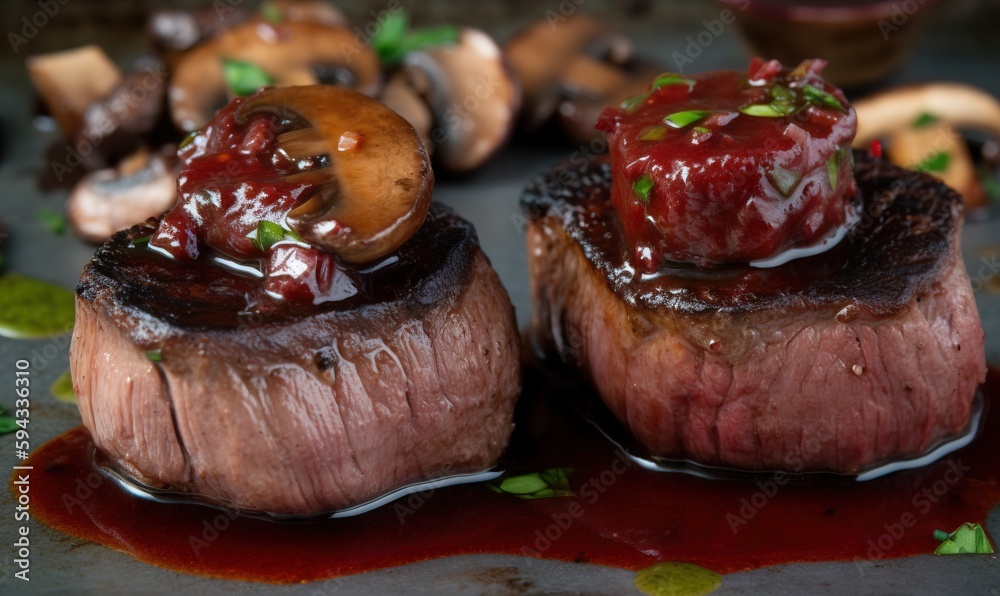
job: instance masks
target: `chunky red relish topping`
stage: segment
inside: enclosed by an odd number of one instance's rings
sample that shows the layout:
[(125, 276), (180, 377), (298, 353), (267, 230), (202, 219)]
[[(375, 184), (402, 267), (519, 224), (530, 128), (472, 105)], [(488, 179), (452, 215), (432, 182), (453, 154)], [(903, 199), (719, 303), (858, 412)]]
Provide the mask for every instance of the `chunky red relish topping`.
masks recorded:
[(282, 124), (276, 116), (268, 114), (254, 115), (243, 124), (236, 122), (235, 111), (243, 100), (237, 99), (228, 105), (202, 130), (185, 141), (179, 151), (182, 167), (178, 177), (178, 203), (162, 220), (148, 245), (181, 261), (193, 261), (213, 255), (246, 271), (259, 271), (264, 277), (265, 290), (275, 298), (311, 303), (343, 297), (344, 291), (336, 257), (323, 250), (305, 244), (286, 222), (286, 215), (313, 194), (315, 184), (288, 178), (300, 171), (322, 165), (293, 160), (279, 148), (277, 138)]
[(667, 261), (691, 262), (703, 266), (731, 262), (756, 262), (774, 258), (787, 250), (823, 242), (845, 224), (855, 190), (850, 148), (856, 129), (856, 116), (842, 92), (819, 76), (825, 61), (807, 60), (794, 69), (785, 69), (779, 62), (753, 59), (747, 72), (721, 71), (690, 75), (666, 73), (657, 77), (645, 93), (604, 111), (596, 127), (608, 134), (613, 174), (612, 198), (639, 270), (653, 273)]

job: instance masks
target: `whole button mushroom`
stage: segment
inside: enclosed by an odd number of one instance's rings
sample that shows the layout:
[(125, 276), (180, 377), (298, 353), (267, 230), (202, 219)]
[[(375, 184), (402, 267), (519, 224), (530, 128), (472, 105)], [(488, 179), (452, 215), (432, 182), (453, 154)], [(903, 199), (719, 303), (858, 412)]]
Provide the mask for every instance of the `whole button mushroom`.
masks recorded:
[(172, 118), (177, 127), (186, 131), (195, 131), (210, 121), (217, 109), (227, 102), (227, 93), (222, 64), (223, 59), (244, 61), (255, 65), (272, 77), (276, 86), (302, 85), (326, 82), (322, 80), (321, 73), (334, 71), (352, 89), (370, 96), (377, 95), (381, 84), (381, 72), (378, 56), (367, 47), (356, 43), (354, 33), (347, 29), (304, 22), (285, 22), (274, 24), (259, 22), (248, 22), (223, 32), (218, 36), (189, 50), (180, 59), (175, 68), (169, 94)]
[(479, 30), (462, 28), (455, 43), (432, 46), (405, 54), (402, 69), (414, 89), (427, 103), (434, 117), (435, 127), (429, 135), (437, 159), (442, 168), (453, 173), (470, 172), (485, 163), (503, 144), (512, 132), (521, 99), (520, 87), (507, 65), (501, 49), (489, 35)]

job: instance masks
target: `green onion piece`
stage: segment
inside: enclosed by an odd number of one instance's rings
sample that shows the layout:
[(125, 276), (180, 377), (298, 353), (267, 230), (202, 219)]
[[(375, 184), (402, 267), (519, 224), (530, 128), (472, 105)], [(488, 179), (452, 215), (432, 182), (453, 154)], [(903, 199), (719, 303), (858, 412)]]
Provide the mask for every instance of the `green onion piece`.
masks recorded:
[(928, 126), (935, 123), (939, 121), (938, 117), (932, 114), (924, 112), (912, 123), (912, 128), (920, 128)]
[[(789, 170), (776, 166), (767, 173), (767, 177), (778, 191), (786, 198), (790, 197), (792, 193), (798, 185), (801, 179), (802, 175), (801, 171)], [(835, 175), (832, 183), (836, 181)]]
[(634, 584), (639, 591), (650, 596), (704, 596), (714, 591), (721, 585), (722, 577), (719, 573), (710, 570), (690, 563), (674, 562), (662, 562), (643, 569), (637, 572), (634, 578)]
[(632, 97), (622, 102), (620, 107), (629, 111), (633, 111), (656, 91), (665, 86), (676, 84), (684, 84), (688, 86), (689, 91), (693, 89), (696, 84), (695, 80), (683, 77), (674, 73), (663, 73), (656, 77), (647, 92)]
[(246, 236), (251, 239), (256, 248), (262, 252), (266, 252), (270, 247), (279, 242), (286, 239), (290, 239), (301, 242), (302, 240), (301, 236), (294, 231), (287, 229), (276, 223), (263, 220), (258, 223), (258, 225), (256, 229)]
[(711, 134), (711, 130), (705, 127), (699, 126), (697, 126), (692, 129), (696, 132), (704, 134)]
[(789, 114), (795, 111), (794, 107), (790, 106), (786, 106), (779, 104), (754, 104), (740, 108), (740, 112), (747, 115), (758, 117), (781, 117)]
[(642, 131), (638, 138), (644, 141), (657, 141), (662, 140), (666, 137), (667, 129), (663, 126), (658, 126), (654, 127), (648, 127)]
[(846, 150), (842, 148), (838, 148), (830, 157), (828, 160), (828, 173), (830, 185), (833, 191), (836, 191), (839, 172), (839, 168), (847, 154)]
[(995, 552), (988, 535), (979, 523), (966, 523), (949, 534), (937, 529), (933, 534), (935, 538), (942, 542), (933, 553), (938, 555), (953, 554), (991, 554)]
[(844, 109), (840, 101), (831, 94), (810, 84), (806, 84), (803, 88), (803, 93), (807, 101), (811, 103), (841, 110)]
[(692, 79), (681, 77), (680, 75), (673, 73), (664, 73), (657, 76), (654, 80), (651, 87), (653, 91), (657, 90), (665, 86), (675, 84), (684, 84), (688, 86), (689, 90), (693, 89), (696, 84), (696, 81)]
[(199, 132), (195, 131), (189, 134), (180, 142), (178, 146), (178, 150), (182, 149), (194, 141)]
[(274, 84), (274, 79), (257, 65), (249, 62), (224, 58), (222, 61), (223, 75), (228, 89), (233, 96), (241, 97), (249, 95), (264, 87)]
[(538, 472), (506, 477), (488, 484), (489, 488), (495, 492), (510, 495), (524, 499), (539, 499), (574, 495), (569, 485), (568, 475), (573, 471), (568, 468), (551, 468)]
[(710, 112), (703, 110), (690, 110), (670, 114), (663, 119), (665, 123), (675, 128), (682, 128), (699, 120), (700, 120), (710, 113)]
[(161, 350), (154, 350), (150, 351), (146, 351), (145, 354), (148, 360), (152, 362), (158, 363), (163, 361), (163, 356), (162, 358)]
[(770, 95), (775, 101), (785, 103), (794, 103), (796, 99), (795, 94), (791, 89), (783, 85), (775, 84), (770, 90)]
[(950, 153), (946, 151), (941, 151), (933, 154), (923, 161), (917, 164), (913, 169), (919, 172), (925, 172), (930, 173), (946, 171), (951, 161)]
[(38, 215), (40, 221), (45, 228), (55, 235), (63, 235), (67, 226), (66, 220), (63, 215), (48, 208), (42, 208)]
[(632, 188), (635, 195), (642, 203), (647, 204), (649, 203), (649, 194), (654, 185), (654, 183), (650, 175), (646, 173), (633, 182)]
[(281, 8), (272, 2), (264, 2), (260, 7), (260, 12), (266, 21), (273, 24), (280, 23), (285, 19)]
[(130, 241), (130, 245), (135, 246), (141, 246), (148, 245), (151, 239), (151, 236), (146, 236), (144, 237), (137, 238)]

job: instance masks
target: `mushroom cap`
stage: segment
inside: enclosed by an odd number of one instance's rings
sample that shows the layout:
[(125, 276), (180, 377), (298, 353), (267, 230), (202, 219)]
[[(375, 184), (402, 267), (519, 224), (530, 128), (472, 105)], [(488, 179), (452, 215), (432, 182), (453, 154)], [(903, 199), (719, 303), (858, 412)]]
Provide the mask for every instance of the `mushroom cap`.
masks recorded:
[(404, 59), (403, 71), (409, 76), (411, 84), (422, 94), (433, 112), (438, 127), (430, 134), (436, 156), (442, 168), (457, 173), (470, 171), (482, 165), (507, 139), (513, 130), (521, 98), (520, 86), (510, 70), (498, 45), (487, 33), (476, 29), (462, 28), (456, 43), (434, 46), (408, 53)]
[(324, 178), (316, 195), (288, 213), (287, 221), (307, 242), (324, 249), (351, 263), (364, 263), (389, 255), (413, 235), (423, 222), (429, 209), (433, 185), (433, 174), (427, 153), (412, 126), (403, 118), (382, 103), (349, 89), (327, 86), (304, 86), (266, 89), (246, 99), (236, 111), (237, 121), (244, 121), (253, 114), (271, 113), (288, 122), (289, 130), (308, 129), (312, 138), (324, 140), (329, 168), (318, 170)]
[(140, 153), (136, 158), (138, 166), (124, 163), (118, 168), (99, 170), (88, 174), (78, 182), (70, 194), (67, 204), (67, 217), (76, 234), (88, 242), (102, 243), (117, 232), (162, 214), (173, 206), (176, 200), (176, 176), (167, 158), (161, 155), (149, 155)]
[(313, 23), (292, 21), (275, 24), (251, 21), (232, 28), (184, 53), (175, 66), (169, 96), (172, 118), (177, 127), (186, 131), (197, 130), (209, 122), (218, 108), (225, 103), (227, 91), (223, 74), (222, 59), (231, 59), (253, 63), (273, 77), (277, 86), (318, 83), (314, 70), (318, 67), (338, 67), (350, 72), (353, 80), (352, 88), (367, 95), (377, 95), (381, 82), (381, 70), (377, 55), (369, 48), (356, 43), (352, 31)]
[(385, 84), (378, 99), (404, 118), (413, 126), (428, 152), (432, 152), (433, 147), (430, 142), (429, 137), (433, 123), (433, 115), (426, 103), (410, 82), (405, 73), (397, 72)]

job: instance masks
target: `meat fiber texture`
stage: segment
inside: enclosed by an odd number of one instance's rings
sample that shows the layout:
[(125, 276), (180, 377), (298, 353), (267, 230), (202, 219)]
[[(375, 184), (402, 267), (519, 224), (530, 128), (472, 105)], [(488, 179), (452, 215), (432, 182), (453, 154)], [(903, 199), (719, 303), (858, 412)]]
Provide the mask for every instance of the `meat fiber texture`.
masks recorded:
[[(966, 429), (977, 388), (985, 379), (984, 336), (969, 280), (959, 252), (960, 220), (950, 230), (946, 249), (924, 289), (890, 312), (871, 313), (842, 303), (824, 304), (794, 301), (777, 308), (703, 310), (697, 313), (625, 299), (564, 226), (583, 211), (556, 202), (538, 211), (526, 230), (534, 308), (534, 342), (580, 369), (618, 420), (655, 456), (693, 460), (703, 464), (751, 470), (782, 470), (857, 473), (887, 461), (921, 454)], [(573, 233), (591, 234), (589, 226)]]
[[(406, 308), (359, 309), (310, 315), (288, 322), (212, 330), (183, 329), (120, 302), (113, 284), (87, 267), (82, 285), (90, 285), (78, 298), (71, 366), (83, 421), (101, 451), (128, 474), (149, 485), (195, 494), (236, 509), (282, 514), (309, 514), (331, 511), (361, 503), (406, 484), (447, 475), (481, 471), (493, 465), (505, 447), (512, 428), (513, 405), (520, 390), (519, 340), (512, 305), (487, 259), (477, 248), (465, 278), (451, 280), (462, 287), (416, 316)], [(161, 346), (162, 362), (152, 362), (145, 352), (151, 344)]]

